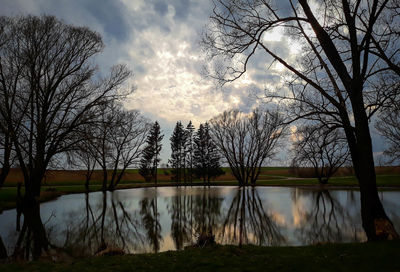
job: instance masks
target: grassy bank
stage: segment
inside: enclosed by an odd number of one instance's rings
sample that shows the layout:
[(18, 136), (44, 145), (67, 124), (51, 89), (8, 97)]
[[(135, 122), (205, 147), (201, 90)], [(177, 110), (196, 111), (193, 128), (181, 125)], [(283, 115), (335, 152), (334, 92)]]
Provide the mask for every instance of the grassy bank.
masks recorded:
[[(51, 170), (48, 175), (48, 178), (43, 182), (42, 191), (39, 201), (43, 202), (54, 199), (64, 194), (79, 193), (85, 192), (81, 171), (73, 171)], [(256, 186), (306, 186), (320, 187), (317, 178), (302, 178), (294, 176), (287, 167), (263, 167)], [(16, 185), (20, 180), (18, 172), (14, 170), (14, 172), (10, 179), (5, 183), (4, 188), (0, 189), (0, 211), (16, 207), (17, 192)], [(380, 170), (379, 175), (377, 175), (377, 185), (382, 188), (391, 187), (400, 188), (400, 175), (397, 168)], [(145, 187), (150, 187), (156, 185), (152, 183), (147, 183), (139, 179), (136, 169), (128, 170), (128, 176), (118, 185), (117, 189)], [(324, 188), (343, 187), (358, 187), (358, 182), (354, 176), (339, 176), (330, 178), (329, 184), (324, 186)], [(210, 184), (214, 186), (237, 186), (238, 184), (228, 168), (224, 168), (225, 174)], [(173, 186), (178, 184), (171, 181), (170, 170), (163, 169), (159, 169), (159, 181), (158, 186)], [(90, 182), (90, 191), (101, 191), (101, 181), (96, 179)], [(204, 184), (200, 180), (196, 180), (192, 185), (200, 185)]]
[(297, 247), (271, 247), (245, 246), (241, 248), (234, 246), (218, 246), (202, 249), (187, 249), (183, 251), (172, 251), (155, 254), (145, 254), (118, 256), (109, 256), (86, 258), (60, 262), (41, 261), (25, 263), (0, 264), (0, 270), (4, 272), (11, 271), (119, 271), (251, 271), (400, 271), (400, 241), (390, 241), (382, 242), (355, 244), (333, 244)]

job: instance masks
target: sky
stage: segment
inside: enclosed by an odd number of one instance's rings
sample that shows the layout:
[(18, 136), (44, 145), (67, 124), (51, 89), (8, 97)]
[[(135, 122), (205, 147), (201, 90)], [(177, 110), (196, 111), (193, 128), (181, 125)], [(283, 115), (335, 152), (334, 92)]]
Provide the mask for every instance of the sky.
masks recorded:
[[(96, 62), (103, 73), (116, 64), (126, 64), (134, 74), (127, 84), (137, 89), (124, 103), (125, 108), (138, 110), (152, 121), (158, 120), (164, 133), (163, 148), (161, 155), (162, 163), (167, 163), (171, 152), (169, 139), (177, 121), (181, 121), (185, 125), (191, 120), (197, 129), (199, 125), (228, 109), (235, 108), (248, 112), (263, 103), (252, 95), (266, 88), (281, 88), (283, 83), (281, 76), (282, 67), (276, 64), (270, 65), (272, 60), (262, 54), (253, 58), (247, 73), (239, 80), (221, 87), (212, 80), (204, 76), (205, 55), (200, 44), (201, 35), (212, 11), (212, 2), (207, 0), (51, 0), (0, 0), (0, 15), (13, 16), (30, 14), (39, 15), (53, 15), (67, 23), (87, 27), (101, 34), (105, 47), (104, 51), (97, 57)], [(265, 38), (270, 46), (288, 58), (295, 55), (300, 47), (277, 31)], [(374, 155), (380, 155), (385, 147), (382, 139), (373, 129)], [(272, 163), (279, 166), (287, 163), (281, 154), (281, 159)]]

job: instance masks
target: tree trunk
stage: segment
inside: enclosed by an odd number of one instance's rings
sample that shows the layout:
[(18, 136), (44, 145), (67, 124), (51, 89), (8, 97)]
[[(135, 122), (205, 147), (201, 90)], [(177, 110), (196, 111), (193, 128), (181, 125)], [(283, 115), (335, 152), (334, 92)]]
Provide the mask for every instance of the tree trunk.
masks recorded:
[(358, 95), (353, 96), (352, 104), (355, 122), (355, 132), (356, 142), (355, 147), (351, 148), (354, 170), (360, 186), (361, 209), (362, 223), (364, 229), (369, 240), (384, 240), (397, 238), (399, 237), (392, 223), (385, 213), (383, 206), (379, 198), (376, 182), (376, 176), (373, 156), (371, 136), (370, 135), (368, 120), (365, 112), (363, 100), (360, 91)]
[[(44, 226), (41, 219), (40, 214), (40, 208), (39, 204), (36, 200), (29, 197), (25, 197), (23, 202), (23, 206), (22, 211), (24, 215), (24, 225), (26, 225), (28, 231), (27, 234), (26, 246), (25, 250), (26, 250), (28, 256), (29, 254), (31, 240), (33, 242), (33, 246), (31, 254), (34, 260), (37, 260), (41, 255), (43, 251), (47, 251), (49, 245)], [(25, 235), (25, 231), (20, 234)], [(32, 234), (32, 237), (29, 235)]]
[(8, 162), (6, 161), (5, 161), (2, 168), (1, 167), (0, 178), (0, 188), (2, 188), (7, 176), (8, 176), (8, 174), (10, 170), (10, 166)]
[(1, 237), (0, 238), (0, 260), (2, 259), (6, 259), (8, 257), (6, 247), (5, 247)]
[(376, 177), (372, 153), (372, 148), (358, 144), (358, 154), (360, 155), (357, 163), (354, 169), (359, 182), (360, 188), (361, 208), (362, 224), (368, 238), (368, 240), (384, 240), (398, 238), (398, 235), (392, 223), (385, 213), (383, 206), (379, 198), (376, 182)]
[(103, 179), (102, 190), (103, 192), (107, 191), (107, 170), (103, 168)]
[(3, 158), (3, 165), (1, 169), (0, 176), (0, 188), (2, 188), (6, 179), (7, 175), (8, 176), (10, 169), (11, 146), (9, 136), (5, 136), (4, 142), (5, 141), (4, 145)]

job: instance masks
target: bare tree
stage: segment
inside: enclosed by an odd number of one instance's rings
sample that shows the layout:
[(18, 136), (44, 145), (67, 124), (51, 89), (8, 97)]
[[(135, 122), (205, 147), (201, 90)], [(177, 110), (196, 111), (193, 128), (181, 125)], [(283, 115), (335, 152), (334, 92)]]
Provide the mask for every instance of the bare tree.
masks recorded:
[(254, 185), (259, 175), (263, 163), (274, 156), (280, 139), (285, 135), (285, 128), (282, 117), (278, 112), (262, 111), (256, 110), (247, 115), (237, 110), (229, 110), (216, 117), (210, 121), (212, 138), (220, 151), (224, 156), (240, 186), (249, 185)]
[(8, 126), (2, 127), (4, 126), (0, 125), (0, 177), (0, 188), (3, 186), (6, 179), (10, 171), (12, 165), (15, 158), (14, 154), (12, 150), (12, 143), (10, 137), (10, 135), (7, 130), (3, 130), (1, 129), (6, 127)]
[[(303, 118), (322, 122), (331, 129), (342, 128), (346, 135), (356, 176), (360, 185), (362, 218), (364, 230), (370, 240), (398, 237), (393, 225), (387, 216), (378, 197), (371, 139), (369, 127), (369, 118), (383, 106), (388, 106), (389, 99), (398, 95), (395, 86), (400, 74), (399, 57), (399, 27), (398, 22), (400, 8), (396, 0), (353, 0), (328, 0), (313, 2), (312, 8), (307, 0), (291, 1), (276, 1), (268, 0), (242, 1), (215, 0), (210, 25), (204, 36), (204, 44), (212, 58), (222, 59), (222, 65), (216, 67), (225, 69), (219, 70), (213, 75), (222, 82), (233, 81), (245, 73), (252, 57), (263, 53), (286, 68), (290, 93), (268, 93), (268, 98), (276, 100), (282, 99), (289, 107), (293, 120)], [(282, 30), (292, 42), (298, 42), (302, 47), (296, 58), (288, 58), (269, 44), (264, 37), (277, 29)]]
[(145, 145), (147, 133), (151, 126), (145, 118), (141, 116), (139, 112), (134, 110), (128, 111), (121, 109), (117, 109), (117, 117), (116, 124), (111, 128), (110, 139), (109, 139), (111, 150), (111, 159), (110, 163), (112, 167), (112, 173), (108, 189), (112, 191), (119, 183), (127, 168), (137, 164), (142, 151), (144, 143)]
[(83, 165), (85, 169), (85, 181), (84, 185), (87, 192), (89, 191), (89, 183), (91, 179), (97, 164), (96, 155), (97, 157), (96, 151), (93, 147), (95, 141), (94, 136), (93, 129), (95, 125), (93, 124), (89, 124), (83, 127), (80, 132), (76, 135), (80, 140), (80, 141), (73, 150), (67, 153), (68, 162), (70, 166), (81, 168)]
[(389, 156), (389, 163), (399, 162), (400, 158), (400, 102), (394, 102), (393, 107), (388, 109), (381, 114), (379, 119), (376, 123), (376, 127), (380, 134), (388, 141), (389, 147), (384, 151), (384, 155)]
[(327, 183), (331, 176), (333, 176), (341, 166), (345, 164), (348, 160), (350, 155), (345, 137), (339, 130), (329, 131), (326, 130), (317, 126), (313, 126), (305, 125), (296, 131), (297, 140), (293, 144), (292, 150), (294, 154), (292, 161), (292, 165), (296, 167), (310, 167), (314, 168), (314, 172), (320, 183), (323, 184)]
[(94, 124), (91, 129), (92, 136), (88, 152), (95, 158), (103, 173), (103, 182), (102, 187), (103, 191), (108, 190), (113, 191), (121, 180), (127, 168), (136, 164), (141, 154), (143, 145), (145, 143), (147, 132), (150, 126), (146, 119), (142, 117), (138, 111), (126, 111), (117, 103), (102, 104), (99, 109), (102, 113)]
[(102, 50), (103, 44), (98, 34), (84, 27), (78, 27), (67, 25), (51, 16), (27, 16), (1, 19), (6, 21), (1, 32), (2, 37), (0, 49), (0, 95), (3, 105), (0, 109), (0, 114), (8, 127), (6, 131), (10, 136), (24, 178), (25, 192), (23, 204), (24, 221), (33, 231), (36, 238), (34, 253), (35, 257), (39, 257), (43, 249), (47, 249), (44, 230), (40, 217), (39, 209), (32, 208), (39, 205), (36, 200), (40, 194), (42, 182), (46, 170), (50, 163), (57, 155), (72, 149), (81, 140), (74, 137), (80, 128), (90, 122), (94, 118), (92, 109), (100, 104), (106, 103), (127, 93), (120, 92), (119, 88), (131, 74), (123, 65), (112, 68), (110, 75), (104, 78), (97, 76), (98, 80), (94, 80), (97, 70), (91, 59)]
[(91, 57), (100, 52), (103, 46), (100, 36), (86, 28), (67, 25), (53, 17), (49, 16), (37, 17), (29, 16), (9, 19), (5, 29), (8, 40), (1, 49), (1, 66), (0, 75), (2, 82), (1, 94), (6, 98), (6, 104), (2, 111), (2, 115), (12, 130), (8, 132), (11, 136), (24, 177), (27, 198), (32, 199), (40, 194), (41, 182), (47, 167), (55, 155), (69, 150), (80, 140), (73, 137), (78, 129), (92, 120), (91, 110), (99, 104), (115, 99), (119, 94), (116, 90), (126, 79), (131, 73), (123, 66), (114, 67), (110, 76), (97, 82), (90, 80), (96, 72), (96, 68), (90, 61)]

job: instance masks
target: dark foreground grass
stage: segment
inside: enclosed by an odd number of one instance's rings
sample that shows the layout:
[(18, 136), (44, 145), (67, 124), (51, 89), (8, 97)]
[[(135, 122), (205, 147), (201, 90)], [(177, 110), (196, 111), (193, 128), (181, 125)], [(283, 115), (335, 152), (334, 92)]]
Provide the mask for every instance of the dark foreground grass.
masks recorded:
[(6, 272), (11, 271), (94, 271), (98, 272), (105, 271), (222, 271), (332, 271), (400, 271), (400, 241), (390, 241), (382, 242), (355, 244), (333, 244), (297, 247), (271, 247), (245, 246), (241, 248), (234, 246), (218, 246), (207, 248), (187, 249), (183, 251), (172, 251), (155, 254), (145, 254), (118, 256), (108, 256), (79, 259), (61, 262), (38, 261), (27, 263), (20, 263), (0, 264), (0, 271)]

